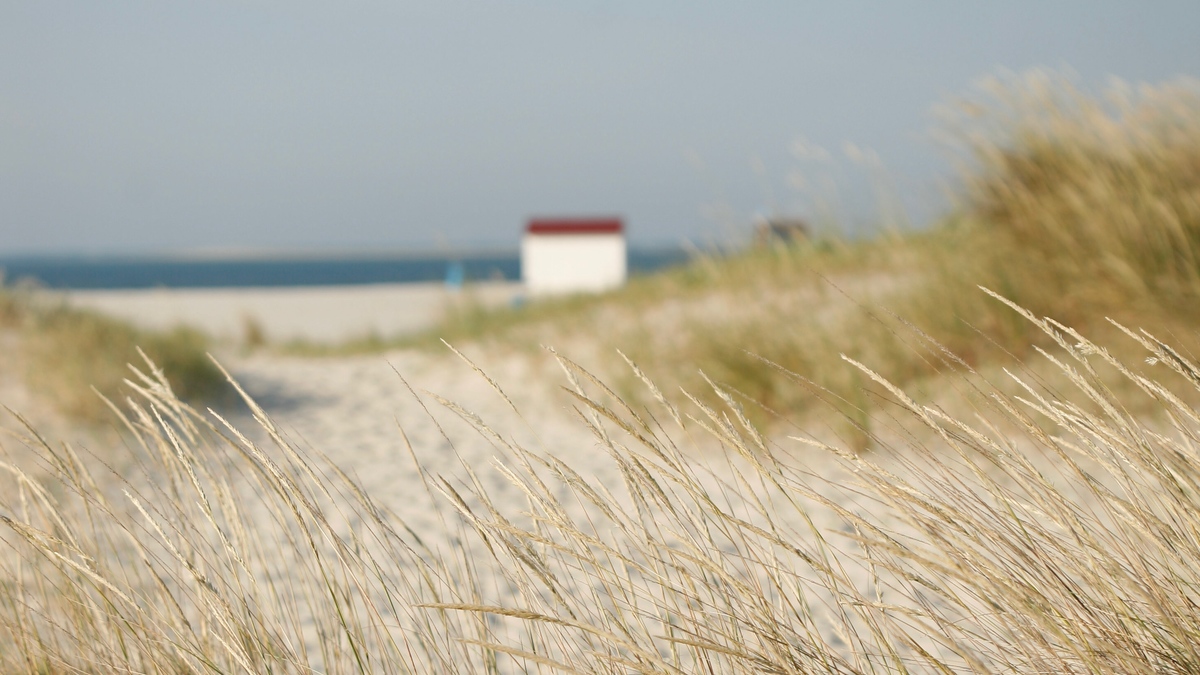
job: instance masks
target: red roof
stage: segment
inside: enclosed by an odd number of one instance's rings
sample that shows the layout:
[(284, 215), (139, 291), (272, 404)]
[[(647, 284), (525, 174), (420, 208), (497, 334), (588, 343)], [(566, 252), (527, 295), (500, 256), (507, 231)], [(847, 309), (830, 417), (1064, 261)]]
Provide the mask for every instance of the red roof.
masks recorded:
[(623, 230), (623, 221), (619, 218), (536, 218), (530, 220), (525, 231), (530, 234), (620, 234)]

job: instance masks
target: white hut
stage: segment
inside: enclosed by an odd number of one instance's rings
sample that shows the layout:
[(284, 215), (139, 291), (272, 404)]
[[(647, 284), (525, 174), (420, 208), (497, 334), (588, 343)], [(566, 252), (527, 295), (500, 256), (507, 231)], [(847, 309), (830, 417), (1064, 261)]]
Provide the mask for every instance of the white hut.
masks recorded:
[(626, 245), (622, 220), (618, 218), (590, 218), (586, 219), (531, 219), (527, 225), (521, 248), (521, 275), (527, 290), (531, 295), (560, 294), (582, 292), (597, 292), (619, 287), (625, 282), (627, 270)]

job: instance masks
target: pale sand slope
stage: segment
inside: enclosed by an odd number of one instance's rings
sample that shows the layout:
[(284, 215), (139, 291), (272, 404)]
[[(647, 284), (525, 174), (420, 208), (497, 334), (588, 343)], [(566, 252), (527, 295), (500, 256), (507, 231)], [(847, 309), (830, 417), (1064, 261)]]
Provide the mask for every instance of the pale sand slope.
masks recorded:
[[(265, 354), (226, 358), (226, 365), (283, 429), (301, 445), (328, 456), (335, 463), (361, 480), (368, 492), (396, 510), (412, 525), (435, 526), (424, 491), (398, 427), (403, 427), (428, 471), (465, 482), (468, 466), (477, 472), (497, 499), (510, 502), (514, 513), (523, 508), (521, 495), (488, 466), (499, 453), (488, 440), (432, 400), (427, 400), (433, 417), (412, 397), (401, 376), (419, 391), (427, 390), (453, 401), (527, 447), (562, 459), (583, 475), (620, 494), (622, 482), (618, 468), (572, 409), (579, 404), (559, 389), (568, 382), (552, 356), (488, 353), (478, 364), (504, 387), (520, 411), (518, 415), (478, 373), (448, 351), (442, 354), (413, 351), (339, 358), (282, 357)], [(71, 292), (67, 302), (107, 313), (152, 329), (188, 324), (222, 338), (241, 339), (246, 317), (254, 317), (271, 340), (340, 341), (374, 332), (387, 336), (432, 327), (452, 303), (470, 299), (493, 305), (510, 302), (522, 292), (519, 283), (483, 283), (457, 295), (440, 283), (364, 286), (251, 289), (171, 289)], [(563, 346), (565, 355), (588, 362), (597, 345), (576, 338), (574, 346)], [(702, 437), (700, 454), (710, 454), (718, 444)], [(241, 428), (254, 425), (247, 416), (236, 421)], [(818, 468), (834, 471), (832, 462), (822, 461)], [(451, 436), (453, 444), (441, 436), (439, 425)]]
[[(428, 499), (400, 431), (401, 427), (427, 470), (460, 484), (467, 479), (466, 466), (476, 471), (499, 502), (511, 506), (514, 513), (524, 508), (522, 497), (488, 465), (502, 453), (490, 441), (423, 392), (432, 392), (475, 414), (521, 444), (564, 459), (585, 475), (591, 476), (615, 490), (621, 479), (595, 438), (570, 414), (567, 397), (556, 389), (566, 381), (552, 362), (541, 368), (525, 359), (483, 360), (480, 364), (499, 382), (529, 422), (525, 423), (488, 383), (457, 357), (408, 351), (378, 355), (324, 359), (254, 356), (234, 363), (233, 373), (285, 433), (302, 448), (327, 454), (330, 460), (361, 481), (366, 492), (397, 512), (408, 524), (428, 535), (435, 527)], [(406, 387), (405, 381), (423, 396), (428, 412)]]
[[(367, 492), (393, 509), (413, 528), (434, 538), (439, 526), (399, 430), (402, 426), (427, 470), (462, 485), (469, 479), (468, 467), (477, 473), (492, 497), (515, 513), (525, 509), (524, 496), (489, 466), (501, 454), (488, 439), (426, 396), (429, 412), (410, 394), (401, 375), (417, 390), (433, 392), (460, 405), (523, 446), (563, 460), (583, 476), (619, 495), (623, 493), (621, 472), (573, 409), (579, 405), (559, 388), (568, 382), (552, 356), (468, 352), (512, 397), (519, 414), (470, 367), (453, 355), (400, 350), (389, 354), (331, 358), (281, 357), (263, 353), (225, 359), (225, 364), (288, 435), (300, 445), (322, 454), (362, 482)], [(270, 339), (343, 340), (374, 331), (387, 336), (433, 326), (450, 304), (472, 297), (485, 304), (509, 303), (522, 292), (519, 284), (481, 284), (458, 296), (441, 284), (255, 289), (192, 289), (72, 292), (67, 302), (105, 312), (153, 329), (188, 323), (222, 338), (240, 339), (247, 315), (259, 322)], [(803, 452), (805, 467), (840, 482), (841, 470), (830, 457), (821, 457), (792, 441), (781, 439), (783, 445)], [(693, 429), (692, 435), (679, 434), (684, 445), (698, 443), (696, 458), (720, 461), (718, 443)], [(576, 338), (574, 345), (561, 345), (566, 356), (589, 361), (597, 345)], [(828, 511), (820, 519), (821, 525), (840, 530), (843, 524)], [(250, 434), (254, 422), (241, 415), (234, 422)], [(575, 499), (569, 500), (578, 518), (586, 515)], [(662, 421), (670, 419), (660, 410), (655, 413)], [(674, 383), (661, 383), (670, 391)]]
[[(593, 485), (612, 492), (619, 500), (627, 500), (620, 470), (572, 409), (579, 404), (558, 388), (567, 381), (549, 353), (541, 357), (466, 350), (507, 391), (520, 415), (477, 373), (453, 355), (411, 351), (337, 358), (284, 357), (264, 353), (225, 357), (225, 365), (266, 410), (283, 433), (301, 448), (323, 455), (359, 481), (369, 495), (396, 514), (434, 550), (449, 557), (460, 544), (451, 514), (449, 531), (438, 516), (400, 432), (403, 428), (425, 470), (461, 488), (469, 483), (473, 472), (501, 511), (517, 519), (528, 508), (526, 496), (492, 466), (504, 456), (494, 443), (427, 395), (428, 412), (409, 391), (402, 376), (419, 392), (427, 390), (449, 399), (493, 426), (499, 434), (531, 449), (562, 460)], [(398, 287), (256, 291), (163, 291), (79, 294), (71, 300), (157, 327), (183, 319), (214, 331), (237, 330), (240, 313), (255, 310), (268, 331), (283, 336), (288, 326), (312, 339), (354, 335), (390, 302), (396, 303), (391, 320), (430, 322), (435, 302), (444, 299), (443, 287)], [(823, 494), (844, 496), (835, 486), (853, 483), (852, 477), (831, 456), (782, 437), (776, 441), (814, 480), (812, 486)], [(716, 444), (693, 426), (692, 433), (671, 432), (698, 462), (714, 466), (717, 476), (705, 481), (716, 496), (723, 493), (716, 480), (732, 478)], [(575, 522), (586, 522), (598, 515), (557, 481), (548, 484)], [(808, 504), (813, 525), (822, 531), (848, 532), (846, 524), (831, 509)], [(793, 533), (797, 542), (809, 541), (808, 525), (794, 509), (784, 507), (781, 527)], [(271, 445), (247, 414), (233, 414), (231, 421), (266, 447)], [(848, 570), (861, 592), (871, 587), (870, 571), (851, 565)], [(744, 502), (727, 507), (746, 518), (756, 519)], [(569, 357), (596, 347), (588, 343), (562, 349)], [(250, 493), (244, 511), (270, 517), (254, 507)], [(494, 601), (513, 605), (517, 600), (501, 592)], [(864, 515), (867, 509), (844, 500), (845, 507)], [(629, 444), (631, 439), (612, 428), (618, 442)], [(656, 417), (669, 426), (669, 417), (659, 410)], [(673, 391), (673, 383), (662, 382), (663, 390)], [(884, 523), (899, 532), (899, 524)]]
[[(620, 469), (572, 408), (579, 404), (559, 387), (569, 383), (553, 357), (480, 355), (468, 349), (468, 353), (503, 389), (517, 407), (519, 414), (471, 367), (455, 356), (405, 350), (382, 355), (311, 359), (257, 354), (232, 363), (233, 373), (264, 408), (284, 434), (302, 449), (322, 453), (361, 483), (366, 492), (395, 513), (435, 549), (446, 552), (457, 536), (441, 526), (399, 429), (403, 429), (427, 472), (445, 477), (461, 491), (474, 472), (490, 496), (508, 516), (517, 518), (528, 509), (525, 495), (507, 481), (493, 464), (505, 460), (504, 451), (438, 402), (422, 393), (428, 412), (406, 387), (405, 380), (419, 393), (429, 390), (477, 415), (507, 439), (568, 464), (585, 479), (626, 501)], [(712, 465), (721, 479), (733, 479), (717, 443), (696, 428), (689, 434), (668, 430), (684, 448), (694, 442), (691, 454), (701, 464)], [(847, 484), (850, 475), (830, 456), (781, 437), (781, 443), (797, 452), (807, 470), (833, 483)], [(597, 515), (551, 478), (547, 483), (572, 517), (583, 523)], [(831, 510), (814, 507), (813, 517), (820, 528), (847, 532), (847, 527)], [(793, 522), (781, 523), (806, 537), (807, 525), (792, 511)], [(631, 446), (630, 438), (609, 424), (613, 440)], [(234, 424), (249, 432), (255, 422), (241, 416)], [(670, 418), (660, 409), (654, 412), (667, 424)], [(864, 570), (857, 579), (867, 585), (868, 577)], [(826, 484), (817, 488), (821, 491), (837, 489)], [(722, 492), (713, 479), (714, 495)], [(734, 505), (735, 512), (744, 511), (744, 505)]]
[(261, 328), (268, 339), (279, 341), (302, 340), (321, 343), (332, 343), (373, 335), (389, 337), (416, 332), (436, 324), (455, 303), (471, 301), (490, 306), (509, 304), (522, 294), (522, 284), (509, 282), (487, 282), (457, 292), (440, 283), (359, 285), (352, 286), (196, 289), (79, 290), (66, 293), (65, 298), (70, 305), (97, 310), (149, 329), (168, 329), (178, 325), (192, 326), (222, 340), (243, 340), (251, 320)]
[[(598, 491), (609, 491), (633, 513), (618, 466), (571, 408), (579, 403), (559, 389), (567, 380), (549, 353), (542, 359), (520, 355), (481, 354), (468, 348), (468, 355), (504, 388), (520, 415), (477, 373), (455, 356), (405, 350), (379, 355), (317, 359), (255, 355), (232, 363), (234, 374), (261, 403), (284, 434), (303, 449), (322, 453), (361, 483), (366, 493), (397, 515), (436, 553), (453, 559), (462, 542), (451, 508), (448, 522), (440, 520), (400, 433), (402, 427), (427, 472), (445, 478), (464, 494), (474, 475), (501, 512), (520, 525), (529, 507), (526, 496), (506, 480), (493, 463), (507, 460), (495, 443), (425, 394), (426, 410), (408, 389), (404, 379), (417, 391), (430, 390), (478, 416), (507, 439), (565, 462)], [(834, 510), (805, 497), (799, 488), (785, 501), (775, 492), (761, 494), (775, 526), (799, 546), (808, 548), (813, 542), (810, 524), (828, 535), (828, 543), (843, 552), (838, 563), (859, 592), (870, 598), (876, 581), (890, 577), (861, 563), (862, 552), (846, 537), (854, 531)], [(808, 476), (808, 487), (901, 538), (915, 534), (910, 526), (853, 494), (857, 478), (830, 454), (788, 439), (786, 434), (804, 433), (790, 428), (774, 439), (783, 462), (800, 469), (793, 477)], [(680, 432), (661, 409), (654, 414), (699, 466), (710, 467), (715, 474), (702, 480), (710, 495), (736, 516), (764, 525), (751, 502), (743, 498), (756, 480), (730, 493), (734, 467), (752, 476), (754, 471), (736, 457), (727, 463), (718, 443), (693, 425), (691, 434)], [(598, 512), (550, 476), (545, 482), (573, 522), (609, 528)], [(820, 615), (822, 604), (833, 601), (826, 590), (816, 586), (806, 589), (827, 639), (839, 644), (833, 623)], [(503, 584), (483, 604), (528, 605)], [(496, 564), (482, 547), (475, 547), (477, 572), (487, 579), (500, 579), (486, 570)], [(891, 472), (905, 476), (904, 457), (874, 456)], [(750, 565), (747, 573), (768, 588), (765, 566)], [(591, 579), (576, 570), (572, 580), (586, 596)], [(613, 441), (633, 447), (633, 440), (610, 424)], [(235, 423), (246, 431), (254, 423), (241, 416)], [(1052, 477), (1058, 472), (1048, 464), (1043, 475)], [(810, 522), (794, 507), (804, 504)], [(905, 453), (903, 441), (896, 437), (898, 451)], [(448, 507), (448, 500), (439, 495), (435, 499)], [(596, 396), (596, 387), (583, 383)]]

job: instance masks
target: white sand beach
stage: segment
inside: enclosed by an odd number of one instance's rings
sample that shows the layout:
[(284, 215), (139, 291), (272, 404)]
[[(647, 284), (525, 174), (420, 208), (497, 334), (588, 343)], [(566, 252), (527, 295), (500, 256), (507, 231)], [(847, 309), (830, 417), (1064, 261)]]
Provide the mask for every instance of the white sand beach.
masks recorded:
[[(468, 555), (493, 587), (489, 603), (521, 607), (529, 600), (491, 571), (498, 564), (472, 535), (464, 535), (450, 499), (432, 491), (414, 462), (414, 458), (434, 481), (443, 479), (478, 509), (480, 503), (469, 496), (473, 485), (487, 494), (494, 506), (516, 524), (529, 524), (530, 497), (512, 482), (502, 467), (521, 469), (503, 443), (518, 445), (542, 457), (562, 461), (597, 492), (611, 495), (631, 514), (639, 511), (627, 490), (624, 469), (586, 425), (580, 403), (561, 389), (570, 383), (551, 355), (489, 354), (466, 348), (466, 355), (499, 384), (512, 406), (470, 365), (454, 355), (405, 350), (383, 354), (325, 358), (253, 355), (232, 361), (233, 374), (268, 413), (285, 438), (309, 456), (323, 455), (353, 478), (380, 505), (388, 509), (430, 549), (450, 558)], [(703, 432), (668, 428), (663, 434), (673, 436), (694, 460), (703, 484), (717, 496), (733, 481), (731, 466), (752, 474), (749, 465)], [(865, 516), (869, 507), (857, 507), (842, 489), (852, 482), (852, 475), (831, 456), (780, 436), (782, 456), (792, 454), (813, 478), (813, 488)], [(795, 508), (796, 503), (807, 504), (812, 525), (831, 532), (850, 532), (837, 512), (797, 494), (784, 504), (775, 524), (805, 542), (809, 524)], [(561, 515), (582, 526), (606, 522), (604, 514), (566, 483), (541, 470), (551, 495), (561, 503)], [(764, 523), (755, 503), (736, 496), (726, 508), (751, 522)], [(842, 563), (859, 589), (865, 592), (873, 583), (870, 570), (850, 559)], [(234, 419), (234, 424), (268, 448), (271, 441), (247, 415)], [(438, 397), (476, 417), (503, 438), (502, 442), (475, 427)], [(605, 424), (616, 443), (636, 447), (636, 443), (612, 424)], [(400, 573), (418, 574), (408, 561), (393, 561)], [(591, 592), (586, 575), (575, 580), (583, 597)], [(507, 663), (500, 672), (521, 672), (519, 667)], [(810, 589), (813, 598), (825, 598), (823, 589)], [(598, 396), (596, 388), (585, 383), (585, 389)]]
[(63, 295), (68, 303), (130, 321), (137, 326), (152, 329), (168, 329), (178, 325), (189, 325), (222, 340), (242, 340), (251, 324), (257, 326), (269, 340), (333, 343), (369, 336), (391, 337), (419, 331), (435, 324), (454, 305), (472, 301), (488, 306), (506, 305), (522, 295), (522, 285), (514, 282), (487, 282), (456, 290), (441, 283), (384, 284), (341, 286), (258, 288), (209, 288), (109, 290), (76, 290)]

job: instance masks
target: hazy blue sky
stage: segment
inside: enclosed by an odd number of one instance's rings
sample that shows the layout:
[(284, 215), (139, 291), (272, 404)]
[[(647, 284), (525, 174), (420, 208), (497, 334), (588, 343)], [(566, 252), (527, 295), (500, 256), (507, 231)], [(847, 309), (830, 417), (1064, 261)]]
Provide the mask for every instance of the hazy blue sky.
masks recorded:
[[(879, 153), (908, 202), (927, 211), (937, 205), (938, 152), (926, 139), (930, 105), (1000, 67), (1071, 66), (1085, 84), (1102, 83), (1109, 74), (1136, 81), (1200, 74), (1200, 2), (831, 2), (662, 0), (576, 1), (237, 0), (212, 2), (0, 0), (0, 252), (148, 252), (202, 249), (375, 249), (512, 246), (529, 214), (616, 213), (627, 217), (634, 243), (650, 244), (723, 237), (757, 210), (804, 211), (805, 201), (784, 180), (796, 168), (818, 177), (831, 169), (807, 166), (788, 153), (797, 137), (838, 152), (848, 140)], [(862, 181), (847, 167), (842, 178), (848, 220), (871, 212)]]

